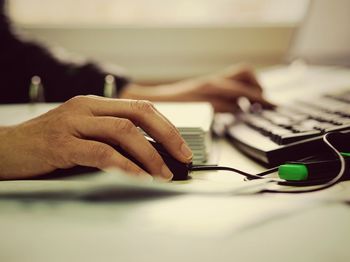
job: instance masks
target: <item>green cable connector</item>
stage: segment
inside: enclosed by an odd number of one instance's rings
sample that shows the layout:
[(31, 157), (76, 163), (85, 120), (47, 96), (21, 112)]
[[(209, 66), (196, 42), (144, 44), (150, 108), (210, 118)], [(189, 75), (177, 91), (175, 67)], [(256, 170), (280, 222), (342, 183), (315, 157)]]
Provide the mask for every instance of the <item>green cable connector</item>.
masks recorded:
[[(320, 162), (319, 164), (317, 163), (287, 163), (279, 166), (278, 173), (279, 177), (282, 179), (289, 181), (302, 181), (310, 179), (312, 179), (315, 174), (320, 175), (325, 168), (324, 164), (328, 165), (333, 164), (331, 163), (337, 160), (330, 160), (329, 163)], [(350, 158), (350, 153), (348, 152), (341, 152), (341, 155), (346, 158)]]
[(282, 179), (290, 181), (300, 181), (307, 180), (308, 176), (308, 170), (306, 166), (302, 164), (283, 164), (285, 165), (280, 165), (278, 171), (279, 177)]

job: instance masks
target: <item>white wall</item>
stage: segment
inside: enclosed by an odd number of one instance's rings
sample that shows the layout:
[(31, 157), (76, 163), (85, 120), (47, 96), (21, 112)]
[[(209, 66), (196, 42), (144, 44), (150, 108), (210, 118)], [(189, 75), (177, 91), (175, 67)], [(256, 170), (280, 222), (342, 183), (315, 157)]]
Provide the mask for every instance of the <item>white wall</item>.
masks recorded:
[(177, 79), (210, 72), (241, 61), (249, 62), (257, 66), (271, 65), (282, 61), (288, 49), (295, 25), (260, 25), (244, 25), (212, 27), (171, 27), (165, 28), (152, 26), (144, 27), (91, 27), (87, 28), (70, 26), (62, 27), (26, 26), (22, 28), (27, 34), (51, 45), (59, 45), (72, 52), (96, 59), (119, 64), (126, 68), (135, 79), (143, 81), (163, 81)]

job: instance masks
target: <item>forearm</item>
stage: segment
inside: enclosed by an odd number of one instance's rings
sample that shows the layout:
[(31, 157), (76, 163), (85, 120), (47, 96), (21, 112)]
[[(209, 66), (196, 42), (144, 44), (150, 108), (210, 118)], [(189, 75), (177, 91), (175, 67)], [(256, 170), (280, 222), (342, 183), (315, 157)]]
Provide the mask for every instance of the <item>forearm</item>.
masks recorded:
[(140, 99), (153, 101), (186, 102), (210, 102), (213, 106), (216, 112), (235, 112), (238, 108), (237, 103), (237, 99), (241, 97), (246, 97), (252, 103), (259, 103), (265, 107), (270, 108), (275, 106), (264, 98), (261, 86), (255, 76), (253, 71), (249, 67), (243, 66), (235, 66), (218, 73), (201, 77), (197, 77), (169, 84), (148, 87), (135, 84), (129, 84), (121, 94), (121, 98)]
[(169, 84), (165, 84), (153, 86), (145, 86), (134, 83), (129, 83), (121, 93), (119, 98), (123, 98), (139, 100), (146, 100), (160, 102), (167, 102), (186, 101), (187, 97), (182, 94), (191, 87), (193, 81), (187, 80), (183, 80), (185, 81), (180, 81), (175, 83)]

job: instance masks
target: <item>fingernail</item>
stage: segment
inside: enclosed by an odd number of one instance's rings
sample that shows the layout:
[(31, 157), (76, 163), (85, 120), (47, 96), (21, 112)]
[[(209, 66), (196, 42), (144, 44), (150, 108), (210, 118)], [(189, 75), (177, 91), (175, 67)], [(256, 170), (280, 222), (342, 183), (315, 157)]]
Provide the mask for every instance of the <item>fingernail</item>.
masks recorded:
[(166, 165), (163, 165), (161, 169), (161, 174), (163, 178), (167, 180), (171, 180), (173, 176), (172, 172), (169, 169)]
[(138, 176), (142, 181), (147, 182), (151, 182), (153, 181), (153, 177), (150, 175), (146, 173), (139, 173), (139, 176)]
[(186, 158), (186, 159), (190, 160), (191, 158), (192, 160), (193, 154), (191, 150), (187, 145), (186, 143), (183, 143), (181, 147), (181, 151), (182, 153)]

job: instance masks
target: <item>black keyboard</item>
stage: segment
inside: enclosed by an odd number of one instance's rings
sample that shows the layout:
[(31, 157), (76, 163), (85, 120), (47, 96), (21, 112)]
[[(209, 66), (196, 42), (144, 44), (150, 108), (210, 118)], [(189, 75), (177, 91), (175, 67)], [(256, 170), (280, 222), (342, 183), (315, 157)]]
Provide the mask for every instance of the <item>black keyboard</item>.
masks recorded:
[[(325, 133), (335, 131), (341, 131), (346, 133), (350, 133), (350, 90), (341, 91), (341, 92), (297, 100), (292, 104), (278, 107), (273, 110), (267, 110), (261, 109), (254, 112), (242, 114), (238, 116), (239, 121), (231, 126), (227, 128), (226, 135), (232, 143), (249, 156), (269, 166), (274, 166), (289, 161), (299, 160), (327, 149), (322, 141), (322, 137)], [(345, 142), (350, 144), (350, 140)]]

